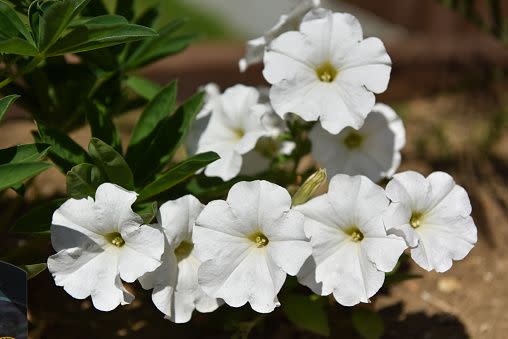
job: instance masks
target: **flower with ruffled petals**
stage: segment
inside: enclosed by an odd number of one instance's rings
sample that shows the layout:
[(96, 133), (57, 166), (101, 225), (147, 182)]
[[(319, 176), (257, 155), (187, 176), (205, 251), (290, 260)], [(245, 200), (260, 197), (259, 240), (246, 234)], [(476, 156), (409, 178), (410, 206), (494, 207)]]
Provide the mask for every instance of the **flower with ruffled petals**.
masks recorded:
[(262, 62), (265, 50), (269, 46), (271, 41), (283, 33), (292, 30), (297, 30), (305, 14), (312, 9), (320, 6), (320, 0), (298, 0), (296, 5), (289, 14), (281, 16), (275, 26), (266, 32), (263, 36), (247, 41), (246, 46), (246, 56), (239, 61), (239, 67), (241, 72), (244, 72), (250, 65)]
[(271, 109), (268, 105), (259, 103), (259, 91), (255, 88), (242, 85), (236, 85), (226, 90), (219, 98), (214, 98), (212, 104), (212, 113), (206, 128), (200, 137), (196, 153), (215, 151), (221, 158), (207, 166), (204, 172), (206, 176), (216, 176), (226, 181), (238, 175), (242, 167), (242, 156), (254, 149), (258, 140), (264, 136), (272, 136), (273, 130), (264, 124), (263, 118)]
[(94, 199), (70, 199), (54, 212), (51, 229), (52, 244), (57, 253), (48, 258), (48, 268), (55, 280), (56, 285), (64, 287), (65, 291), (75, 298), (82, 299), (91, 296), (94, 306), (99, 310), (108, 311), (133, 300), (133, 296), (124, 289), (121, 280), (132, 282), (147, 272), (153, 271), (161, 264), (160, 259), (164, 249), (164, 238), (160, 231), (143, 223), (141, 217), (132, 211), (131, 206), (137, 198), (137, 194), (110, 183), (99, 185)]
[(306, 121), (320, 120), (322, 127), (332, 134), (336, 134), (346, 127), (361, 128), (365, 118), (375, 104), (375, 93), (381, 93), (386, 90), (390, 77), (391, 61), (381, 40), (374, 38), (363, 39), (362, 29), (357, 19), (352, 15), (343, 13), (334, 13), (322, 9), (318, 9), (307, 14), (304, 18), (299, 31), (286, 32), (273, 41), (264, 56), (264, 77), (271, 84), (270, 99), (275, 112), (283, 117), (290, 112), (296, 114)]
[(385, 224), (389, 232), (404, 237), (407, 243), (411, 248), (411, 256), (417, 264), (428, 271), (433, 270), (440, 272), (447, 271), (452, 266), (453, 260), (461, 260), (470, 252), (477, 240), (477, 230), (471, 215), (471, 206), (467, 192), (460, 186), (456, 184), (451, 176), (443, 172), (434, 172), (426, 178), (417, 172), (407, 171), (396, 175), (387, 185), (386, 190), (388, 196), (392, 202), (384, 217)]
[(305, 264), (298, 276), (300, 282), (309, 287), (317, 294), (328, 295), (332, 293), (337, 301), (342, 305), (349, 306), (368, 301), (383, 285), (385, 274), (393, 269), (400, 256), (407, 246), (402, 238), (394, 235), (387, 235), (381, 216), (388, 206), (389, 202), (382, 188), (363, 176), (351, 176), (339, 174), (331, 179), (328, 193), (317, 197), (302, 205), (294, 207), (305, 215), (305, 233), (310, 239), (313, 250), (312, 257)]
[(302, 214), (291, 209), (291, 197), (284, 188), (266, 181), (238, 182), (230, 190), (226, 201), (218, 200), (210, 202), (201, 213), (197, 220), (193, 238), (197, 255), (203, 262), (198, 271), (199, 284), (208, 295), (222, 299), (230, 306), (239, 307), (248, 302), (255, 311), (265, 313), (271, 312), (279, 304), (277, 296), (285, 280), (287, 274), (296, 275), (304, 262), (311, 253), (311, 248), (303, 229), (304, 218)]
[(198, 269), (201, 263), (194, 254), (194, 245), (192, 241), (192, 234), (196, 219), (204, 206), (194, 196), (188, 195), (175, 200), (166, 202), (160, 208), (157, 218), (166, 238), (166, 244), (161, 266), (154, 271), (147, 273), (139, 279), (144, 289), (153, 289), (152, 299), (157, 308), (166, 315), (167, 319), (177, 323), (187, 322), (191, 319), (192, 313), (195, 309), (201, 312), (211, 312), (218, 308), (219, 301), (206, 295), (198, 284)]
[(376, 182), (385, 177), (391, 177), (399, 167), (401, 159), (400, 151), (405, 144), (405, 130), (401, 119), (389, 106), (382, 104), (376, 104), (365, 120), (363, 125), (358, 131), (349, 126), (336, 135), (329, 133), (316, 124), (309, 135), (312, 142), (312, 156), (332, 176), (339, 173), (351, 175), (364, 175)]

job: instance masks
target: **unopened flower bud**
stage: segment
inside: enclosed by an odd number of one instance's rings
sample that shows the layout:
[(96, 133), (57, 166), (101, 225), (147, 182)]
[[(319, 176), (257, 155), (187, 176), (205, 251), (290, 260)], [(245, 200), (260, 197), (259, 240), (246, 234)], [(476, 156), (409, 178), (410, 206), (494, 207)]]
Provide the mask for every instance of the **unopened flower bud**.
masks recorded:
[(292, 206), (296, 206), (304, 203), (308, 201), (320, 186), (327, 180), (326, 169), (319, 169), (306, 180), (300, 187), (294, 195), (292, 199)]

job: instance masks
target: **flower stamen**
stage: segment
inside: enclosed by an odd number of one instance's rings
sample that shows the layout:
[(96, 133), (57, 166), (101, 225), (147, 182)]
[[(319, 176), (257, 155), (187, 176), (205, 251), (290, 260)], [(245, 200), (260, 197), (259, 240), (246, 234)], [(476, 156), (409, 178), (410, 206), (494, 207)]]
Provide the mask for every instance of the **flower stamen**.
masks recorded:
[(262, 233), (258, 231), (249, 236), (249, 239), (255, 243), (257, 248), (261, 248), (267, 246), (269, 242), (268, 238)]
[(354, 149), (358, 148), (362, 145), (364, 138), (362, 135), (355, 130), (352, 130), (343, 140), (344, 145), (349, 149)]
[(178, 260), (180, 260), (189, 256), (192, 251), (194, 246), (192, 242), (186, 241), (182, 241), (174, 251), (174, 253)]
[(236, 139), (242, 139), (245, 134), (245, 130), (242, 128), (235, 128), (237, 129), (233, 129), (233, 133), (234, 133)]
[(410, 219), (410, 225), (415, 229), (421, 226), (423, 217), (423, 214), (420, 212), (413, 212)]
[(122, 247), (125, 243), (125, 242), (120, 233), (116, 232), (112, 232), (114, 233), (107, 234), (105, 237), (110, 243), (117, 247)]
[(359, 242), (363, 240), (364, 238), (364, 236), (357, 226), (352, 226), (348, 228), (347, 228), (344, 230), (346, 234), (348, 234), (353, 242)]
[(327, 62), (319, 66), (316, 70), (317, 77), (318, 77), (320, 81), (325, 82), (333, 82), (336, 77), (338, 73), (338, 71), (331, 63)]

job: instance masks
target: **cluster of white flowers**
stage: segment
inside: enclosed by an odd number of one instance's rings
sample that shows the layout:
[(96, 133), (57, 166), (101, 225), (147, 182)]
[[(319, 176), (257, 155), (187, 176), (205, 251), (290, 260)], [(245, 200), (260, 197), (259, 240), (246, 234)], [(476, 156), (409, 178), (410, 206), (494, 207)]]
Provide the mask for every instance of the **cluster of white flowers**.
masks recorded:
[[(427, 270), (447, 271), (454, 261), (464, 258), (476, 243), (476, 227), (471, 217), (471, 206), (466, 192), (447, 174), (437, 171), (426, 178), (415, 172), (395, 173), (401, 161), (400, 151), (405, 143), (405, 130), (400, 118), (389, 106), (375, 103), (374, 93), (384, 92), (388, 83), (392, 63), (381, 41), (375, 38), (363, 39), (361, 26), (353, 16), (317, 8), (317, 1), (303, 1), (294, 13), (286, 17), (259, 42), (265, 63), (264, 76), (272, 84), (267, 102), (258, 89), (241, 85), (232, 86), (222, 94), (215, 85), (207, 86), (207, 103), (198, 118), (207, 122), (199, 136), (196, 153), (215, 150), (221, 158), (205, 168), (204, 174), (228, 180), (240, 174), (245, 157), (264, 138), (272, 139), (284, 131), (280, 119), (290, 112), (307, 121), (319, 120), (310, 133), (315, 160), (332, 174), (328, 192), (295, 207), (286, 188), (261, 180), (235, 183), (225, 199), (212, 201), (205, 206), (190, 194), (161, 205), (154, 225), (143, 225), (142, 219), (130, 209), (137, 195), (112, 184), (101, 184), (94, 199), (68, 200), (53, 214), (52, 242), (57, 253), (49, 258), (48, 266), (56, 282), (75, 298), (82, 299), (90, 296), (97, 310), (110, 310), (133, 299), (121, 283), (139, 280), (144, 289), (153, 289), (152, 299), (157, 308), (174, 322), (188, 322), (194, 310), (210, 313), (224, 303), (236, 308), (248, 303), (255, 311), (266, 313), (280, 305), (277, 296), (289, 273), (319, 296), (332, 294), (339, 304), (349, 306), (368, 301), (382, 287), (386, 273), (393, 270), (402, 253), (409, 247), (415, 263)], [(385, 189), (374, 182), (392, 177)], [(258, 60), (247, 55), (244, 66)], [(293, 145), (281, 146), (290, 153)]]

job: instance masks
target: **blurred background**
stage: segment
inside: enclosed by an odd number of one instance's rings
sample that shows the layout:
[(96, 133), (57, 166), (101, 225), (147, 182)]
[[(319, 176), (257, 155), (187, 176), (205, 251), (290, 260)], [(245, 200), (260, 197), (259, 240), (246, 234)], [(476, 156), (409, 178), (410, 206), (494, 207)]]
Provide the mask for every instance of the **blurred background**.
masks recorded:
[[(384, 316), (386, 338), (506, 338), (508, 329), (508, 93), (508, 1), (502, 0), (326, 0), (323, 5), (333, 10), (350, 12), (359, 18), (366, 36), (377, 36), (383, 40), (393, 61), (392, 77), (387, 91), (378, 97), (378, 101), (390, 104), (403, 117), (407, 131), (407, 144), (403, 151), (402, 170), (412, 169), (426, 174), (438, 170), (448, 171), (470, 193), (474, 217), (479, 230), (479, 242), (466, 259), (456, 264), (447, 274), (428, 273), (415, 266), (407, 270), (423, 275), (422, 279), (405, 281), (378, 298), (374, 306)], [(188, 30), (202, 33), (201, 39), (181, 54), (158, 62), (142, 70), (141, 74), (163, 85), (175, 78), (179, 79), (181, 98), (186, 97), (206, 83), (215, 82), (223, 89), (236, 83), (263, 85), (262, 65), (251, 67), (245, 74), (238, 71), (238, 60), (243, 56), (245, 40), (257, 37), (275, 24), (281, 14), (289, 12), (294, 0), (163, 0), (159, 9), (168, 18), (189, 17)], [(255, 323), (242, 323), (245, 328), (224, 335), (197, 313), (191, 323), (177, 326), (164, 320), (152, 305), (148, 293), (140, 293), (133, 304), (109, 313), (95, 311), (89, 301), (74, 300), (60, 288), (55, 287), (49, 273), (45, 271), (29, 282), (29, 304), (30, 338), (102, 338), (125, 337), (223, 338), (236, 333), (239, 337), (250, 328), (252, 338), (320, 338), (295, 328), (278, 313), (259, 318)], [(30, 134), (33, 124), (22, 111), (12, 110), (0, 129), (0, 148), (32, 141)], [(29, 199), (62, 195), (65, 190), (65, 177), (55, 169), (38, 176), (27, 195)], [(333, 338), (358, 338), (353, 329), (342, 320), (345, 309), (334, 303), (328, 306)], [(221, 310), (212, 316), (221, 326), (248, 310)], [(118, 118), (119, 127), (124, 136), (128, 135), (138, 115), (133, 112)], [(84, 146), (89, 140), (88, 128), (82, 128), (71, 135)], [(141, 7), (156, 0), (138, 1)], [(8, 192), (0, 200), (14, 199)], [(0, 231), (8, 227), (0, 221)]]

